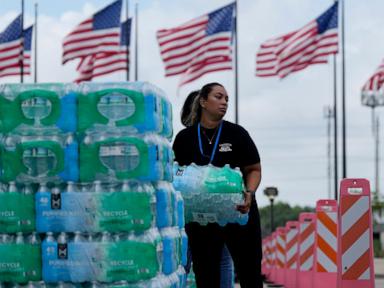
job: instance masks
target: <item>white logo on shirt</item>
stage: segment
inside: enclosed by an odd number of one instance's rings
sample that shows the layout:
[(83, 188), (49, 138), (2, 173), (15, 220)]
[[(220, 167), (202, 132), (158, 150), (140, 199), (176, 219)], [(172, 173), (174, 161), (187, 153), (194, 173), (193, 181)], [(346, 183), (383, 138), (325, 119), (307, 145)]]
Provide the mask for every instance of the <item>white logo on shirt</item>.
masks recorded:
[(220, 147), (219, 152), (231, 152), (232, 150), (231, 146), (233, 145), (230, 143), (222, 143), (224, 144), (219, 144)]

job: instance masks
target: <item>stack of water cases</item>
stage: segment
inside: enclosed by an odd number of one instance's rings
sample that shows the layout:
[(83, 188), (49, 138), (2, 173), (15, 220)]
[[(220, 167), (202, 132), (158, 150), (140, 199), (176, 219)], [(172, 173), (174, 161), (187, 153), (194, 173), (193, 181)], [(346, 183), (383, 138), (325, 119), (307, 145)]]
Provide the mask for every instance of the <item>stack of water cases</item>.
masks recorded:
[[(36, 216), (31, 225), (42, 237), (40, 260), (33, 263), (41, 263), (38, 279), (26, 279), (32, 281), (43, 280), (46, 285), (108, 287), (184, 287), (186, 282), (185, 275), (182, 265), (186, 262), (187, 239), (184, 230), (183, 198), (171, 186), (173, 157), (169, 141), (172, 136), (171, 106), (161, 90), (148, 83), (86, 83), (75, 87), (71, 86), (72, 90), (63, 94), (72, 96), (75, 104), (71, 112), (60, 110), (67, 122), (75, 122), (75, 133), (60, 145), (45, 147), (49, 152), (44, 163), (48, 169), (42, 177), (30, 176), (28, 159), (35, 154), (11, 151), (22, 156), (21, 163), (28, 168), (16, 170), (21, 172), (6, 173), (6, 166), (13, 162), (4, 155), (5, 147), (1, 151), (1, 178), (6, 181), (33, 180), (33, 188), (23, 187), (23, 195), (30, 195), (29, 190), (35, 191), (35, 210), (31, 209)], [(49, 127), (48, 132), (60, 130), (56, 137), (66, 135), (67, 131), (57, 124)], [(39, 242), (36, 233), (23, 241), (31, 245)], [(40, 117), (32, 128), (40, 132), (44, 117)], [(66, 153), (69, 144), (76, 143), (75, 154)], [(13, 244), (17, 246), (19, 234), (15, 234)], [(61, 94), (59, 109), (63, 109), (63, 98)], [(25, 146), (33, 150), (36, 146), (23, 144), (21, 150)], [(8, 244), (14, 238), (3, 237)], [(2, 189), (8, 191), (15, 189), (10, 186)], [(69, 115), (75, 115), (74, 120), (69, 121)], [(4, 280), (0, 281), (22, 283), (26, 282)], [(5, 138), (4, 144), (13, 142)], [(24, 143), (24, 133), (19, 142)], [(67, 92), (68, 85), (61, 88)], [(8, 179), (15, 174), (17, 179)], [(52, 103), (44, 111), (52, 108)], [(60, 166), (59, 159), (64, 159)]]
[(60, 84), (24, 85), (11, 84), (0, 86), (0, 134), (2, 134), (0, 142), (0, 179), (2, 183), (0, 189), (0, 286), (28, 285), (33, 287), (42, 285), (42, 264), (41, 235), (36, 227), (35, 201), (34, 196), (41, 183), (46, 183), (52, 186), (68, 181), (77, 181), (79, 173), (78, 166), (78, 147), (75, 136), (76, 128), (76, 94), (71, 86)]

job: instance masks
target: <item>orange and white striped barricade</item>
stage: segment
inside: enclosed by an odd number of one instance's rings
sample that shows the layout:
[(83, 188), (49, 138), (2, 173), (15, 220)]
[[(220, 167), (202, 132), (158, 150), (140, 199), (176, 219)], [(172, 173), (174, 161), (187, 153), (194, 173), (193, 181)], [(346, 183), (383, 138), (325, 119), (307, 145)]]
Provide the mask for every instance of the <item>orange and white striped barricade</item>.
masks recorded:
[(274, 283), (275, 283), (277, 279), (277, 275), (276, 258), (276, 247), (277, 237), (277, 233), (278, 232), (274, 231), (271, 236), (271, 259), (272, 265), (270, 275), (270, 280)]
[(262, 274), (266, 276), (267, 274), (268, 276), (268, 268), (269, 270), (268, 263), (268, 256), (269, 250), (268, 243), (268, 239), (267, 237), (263, 239), (262, 240), (262, 259), (261, 266)]
[(338, 233), (339, 231), (338, 248), (338, 287), (343, 288), (370, 288), (374, 287), (373, 243), (372, 214), (371, 207), (370, 188), (369, 181), (365, 179), (345, 179), (341, 181), (340, 192)]
[(273, 265), (273, 240), (272, 235), (271, 235), (267, 237), (267, 256), (266, 261), (267, 259), (267, 263), (266, 268), (267, 266), (265, 277), (266, 275), (266, 279), (271, 282), (271, 276)]
[(298, 253), (298, 247), (299, 225), (299, 221), (288, 221), (285, 226), (286, 232), (286, 276), (284, 288), (296, 288), (296, 275), (297, 271)]
[(276, 230), (276, 279), (275, 284), (282, 285), (284, 285), (285, 281), (286, 255), (286, 245), (285, 240), (286, 242), (285, 228), (279, 226)]
[(299, 218), (300, 227), (299, 234), (299, 252), (297, 272), (297, 288), (311, 288), (313, 280), (313, 274), (315, 242), (315, 233), (316, 217), (315, 213), (306, 213), (300, 213)]
[(314, 288), (323, 288), (321, 287), (333, 288), (337, 288), (337, 241), (338, 205), (336, 200), (318, 200), (316, 204), (316, 215), (315, 252), (314, 280), (313, 285)]

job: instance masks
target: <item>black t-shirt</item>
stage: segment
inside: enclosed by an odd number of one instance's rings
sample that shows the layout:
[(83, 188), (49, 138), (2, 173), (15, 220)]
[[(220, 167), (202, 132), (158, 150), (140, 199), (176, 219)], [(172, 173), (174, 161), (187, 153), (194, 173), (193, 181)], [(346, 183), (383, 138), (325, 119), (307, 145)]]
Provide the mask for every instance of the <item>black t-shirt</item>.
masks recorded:
[[(246, 130), (242, 127), (236, 124), (227, 121), (223, 121), (222, 129), (214, 158), (211, 164), (218, 167), (222, 167), (227, 164), (228, 164), (233, 168), (237, 167), (242, 168), (246, 166), (259, 163), (260, 159), (258, 151), (253, 141)], [(204, 157), (199, 148), (198, 131), (197, 124), (184, 129), (178, 133), (174, 141), (173, 148), (175, 155), (175, 160), (181, 165), (188, 165), (192, 163), (199, 165), (205, 165), (209, 164), (211, 154), (215, 144), (218, 132), (218, 129), (208, 129), (201, 127), (200, 135)]]

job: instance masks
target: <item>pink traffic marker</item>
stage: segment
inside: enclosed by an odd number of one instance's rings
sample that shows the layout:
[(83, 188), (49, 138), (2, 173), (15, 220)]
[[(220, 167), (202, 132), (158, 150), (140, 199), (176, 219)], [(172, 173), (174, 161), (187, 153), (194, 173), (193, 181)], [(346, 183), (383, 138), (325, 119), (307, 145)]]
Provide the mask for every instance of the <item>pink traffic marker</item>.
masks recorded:
[(268, 269), (269, 271), (268, 262), (268, 248), (269, 250), (268, 243), (268, 238), (264, 238), (263, 240), (262, 238), (262, 253), (263, 255), (261, 265), (262, 274), (266, 276), (268, 275)]
[(271, 235), (267, 237), (267, 247), (266, 254), (267, 252), (266, 263), (267, 261), (266, 268), (267, 266), (266, 272), (266, 276), (267, 280), (272, 281), (271, 279), (271, 275), (273, 266), (273, 240), (272, 235)]
[(313, 275), (315, 239), (315, 235), (316, 215), (313, 213), (300, 213), (299, 218), (300, 227), (299, 238), (299, 252), (297, 272), (297, 288), (311, 288), (313, 281)]
[(325, 287), (330, 288), (337, 288), (337, 225), (338, 221), (337, 217), (338, 205), (336, 200), (318, 200), (316, 204), (316, 222), (315, 245), (315, 258), (314, 277), (313, 288), (320, 288)]
[(271, 252), (272, 258), (271, 256), (272, 264), (270, 276), (270, 280), (274, 283), (277, 281), (277, 276), (276, 257), (276, 251), (277, 233), (276, 231), (272, 233), (271, 240)]
[(285, 226), (286, 234), (286, 264), (285, 283), (284, 288), (296, 288), (296, 283), (298, 256), (298, 247), (299, 225), (299, 221), (288, 221)]
[(365, 179), (345, 179), (341, 181), (340, 192), (339, 218), (338, 229), (339, 234), (338, 245), (338, 287), (343, 288), (370, 288), (374, 287), (373, 243), (373, 238), (371, 202), (371, 197), (369, 181)]
[(285, 283), (286, 257), (286, 239), (285, 228), (281, 227), (276, 228), (276, 279), (275, 284), (282, 285), (282, 287)]

